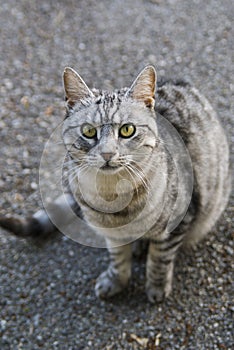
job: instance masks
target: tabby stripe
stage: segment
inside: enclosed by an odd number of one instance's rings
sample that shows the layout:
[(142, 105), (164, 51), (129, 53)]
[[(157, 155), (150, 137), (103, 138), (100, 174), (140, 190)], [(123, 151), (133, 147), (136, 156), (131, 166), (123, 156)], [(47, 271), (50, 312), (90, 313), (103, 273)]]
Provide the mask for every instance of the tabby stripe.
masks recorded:
[(76, 129), (74, 128), (78, 128), (78, 125), (74, 125), (76, 126), (70, 126), (66, 129), (64, 130), (62, 136), (64, 137), (66, 133), (70, 131), (71, 130)]
[[(100, 122), (100, 125), (103, 125), (103, 114), (102, 113), (100, 103), (97, 107), (96, 114), (96, 116), (99, 116)], [(95, 120), (96, 124), (98, 124), (99, 122)]]
[(125, 257), (124, 257), (119, 261), (118, 261), (111, 259), (112, 261), (112, 267), (116, 269), (117, 270), (118, 270), (120, 266), (125, 265), (123, 264), (127, 261), (125, 261)]
[(158, 134), (157, 136), (156, 134), (152, 128), (151, 129), (149, 125), (139, 125), (139, 127), (145, 127), (149, 129), (147, 130), (150, 130), (152, 134), (153, 134), (156, 139), (158, 138)]
[(182, 243), (184, 236), (185, 235), (181, 235), (181, 237), (175, 237), (175, 239), (171, 239), (170, 241), (167, 240), (155, 243), (155, 241), (152, 241), (152, 242), (155, 246), (156, 251), (160, 251), (158, 252), (170, 250), (177, 246), (178, 245)]
[(121, 100), (118, 99), (116, 110), (112, 113), (111, 118), (112, 122), (113, 120), (115, 115), (119, 110), (121, 104)]
[(165, 273), (168, 269), (167, 266), (160, 266), (158, 262), (157, 266), (156, 264), (150, 267), (150, 272), (156, 276), (157, 276), (158, 279), (164, 279), (165, 277)]
[(162, 240), (156, 240), (152, 239), (152, 243), (157, 244), (155, 245), (160, 245), (166, 243), (168, 243), (172, 241), (176, 238), (181, 238), (181, 236), (185, 236), (183, 235), (185, 234), (179, 231), (174, 231), (169, 235), (170, 236)]
[(166, 99), (164, 100), (170, 101), (170, 97), (165, 88), (164, 87), (164, 86), (157, 91), (157, 92), (160, 97)]
[(163, 287), (165, 284), (165, 277), (163, 278), (158, 278), (151, 272), (153, 271), (149, 271), (149, 272), (147, 276), (150, 281), (154, 283), (153, 284), (157, 286), (158, 287)]
[(179, 100), (184, 102), (187, 103), (184, 95), (184, 91), (182, 92), (181, 93), (181, 89), (176, 88), (175, 87), (173, 91), (175, 95), (175, 100), (178, 101), (179, 101)]
[(79, 142), (79, 150), (87, 151), (92, 147), (90, 143), (81, 137), (78, 137), (77, 142), (78, 144)]
[(158, 251), (163, 252), (165, 252), (173, 249), (174, 248), (175, 248), (182, 244), (182, 240), (184, 239), (180, 239), (179, 241), (173, 242), (174, 243), (167, 245), (169, 246), (163, 247), (158, 247)]
[(165, 259), (167, 258), (163, 259), (165, 258), (158, 258), (159, 263), (163, 265), (168, 265), (173, 262), (174, 258), (175, 257), (171, 258)]
[(114, 256), (118, 256), (123, 254), (121, 250), (117, 250), (115, 251), (109, 250), (112, 257), (112, 254)]
[(170, 254), (170, 256), (166, 255), (167, 256), (163, 255), (163, 256), (158, 252), (156, 253), (159, 253), (159, 255), (157, 255), (155, 256), (153, 252), (150, 257), (153, 263), (157, 264), (157, 265), (162, 263), (164, 265), (168, 265), (174, 260), (175, 254), (173, 253)]
[(114, 271), (112, 266), (110, 266), (107, 271), (108, 277), (111, 279), (115, 278), (118, 274), (118, 271)]
[(102, 125), (106, 123), (107, 121), (108, 123), (109, 117), (109, 112), (110, 108), (109, 101), (104, 100), (103, 103), (104, 116), (104, 120), (102, 121)]

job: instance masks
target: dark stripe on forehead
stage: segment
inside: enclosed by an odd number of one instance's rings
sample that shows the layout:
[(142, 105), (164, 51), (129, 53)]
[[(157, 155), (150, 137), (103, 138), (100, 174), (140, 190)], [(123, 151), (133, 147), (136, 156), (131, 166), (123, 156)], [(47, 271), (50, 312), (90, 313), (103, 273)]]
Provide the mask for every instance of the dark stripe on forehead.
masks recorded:
[[(115, 115), (118, 111), (120, 105), (122, 101), (116, 93), (112, 94), (107, 93), (103, 93), (99, 98), (96, 103), (97, 105), (96, 114), (94, 120), (94, 124), (98, 125), (103, 125), (107, 123), (112, 121)], [(114, 109), (113, 113), (111, 115), (111, 109)], [(97, 118), (99, 117), (100, 119)]]
[(98, 104), (97, 108), (95, 112), (95, 116), (93, 120), (95, 125), (99, 125), (100, 124), (101, 126), (103, 118), (103, 114), (101, 110), (101, 104)]
[(116, 105), (116, 109), (115, 110), (112, 114), (111, 117), (112, 122), (114, 118), (114, 117), (119, 110), (121, 104), (121, 100), (118, 98)]
[(103, 106), (104, 112), (105, 114), (104, 123), (107, 123), (109, 121), (109, 117), (111, 105), (111, 101), (108, 99), (106, 99)]
[(103, 100), (103, 108), (105, 117), (103, 121), (103, 123), (106, 123), (111, 120), (111, 117), (110, 112), (111, 108), (113, 108), (115, 103), (116, 95), (114, 95), (106, 94)]

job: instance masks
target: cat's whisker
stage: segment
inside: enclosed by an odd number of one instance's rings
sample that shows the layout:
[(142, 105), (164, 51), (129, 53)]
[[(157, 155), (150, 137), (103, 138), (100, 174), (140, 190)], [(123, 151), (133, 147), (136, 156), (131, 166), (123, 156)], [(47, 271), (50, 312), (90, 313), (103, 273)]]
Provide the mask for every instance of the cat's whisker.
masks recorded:
[(132, 171), (131, 166), (130, 168), (127, 164), (125, 167), (125, 168), (132, 179), (134, 183), (135, 188), (137, 195), (137, 199), (139, 195), (139, 193), (138, 188), (136, 180), (131, 172)]
[[(148, 170), (154, 170), (159, 171), (160, 167), (159, 168), (158, 164), (154, 164), (151, 160), (150, 164), (147, 160), (145, 160), (140, 157), (139, 158), (135, 157), (134, 158), (134, 159), (141, 163), (141, 167), (145, 167), (150, 169)], [(139, 165), (137, 162), (136, 164), (139, 166)]]
[(77, 171), (69, 175), (69, 184), (71, 185), (78, 177), (78, 172)]
[(144, 179), (143, 175), (140, 173), (139, 169), (138, 169), (134, 166), (131, 164), (129, 164), (129, 169), (131, 169), (133, 173), (140, 181), (144, 187), (147, 192), (149, 192), (149, 188), (148, 185)]
[(74, 164), (72, 167), (66, 168), (63, 169), (63, 175), (65, 176), (66, 175), (67, 176), (71, 174), (78, 169), (79, 169), (79, 166), (78, 165), (74, 166)]
[(64, 162), (62, 163), (61, 161), (59, 164), (55, 165), (54, 166), (55, 171), (57, 169), (61, 169), (65, 166), (70, 165), (68, 164), (72, 164), (72, 161), (66, 161)]
[[(142, 183), (147, 191), (148, 193), (150, 189), (148, 184), (147, 181), (149, 182), (149, 180), (145, 180), (146, 176), (144, 172), (135, 161), (132, 160), (131, 165), (131, 166), (137, 174), (139, 178), (140, 178)], [(136, 164), (136, 166), (133, 166), (133, 164)]]

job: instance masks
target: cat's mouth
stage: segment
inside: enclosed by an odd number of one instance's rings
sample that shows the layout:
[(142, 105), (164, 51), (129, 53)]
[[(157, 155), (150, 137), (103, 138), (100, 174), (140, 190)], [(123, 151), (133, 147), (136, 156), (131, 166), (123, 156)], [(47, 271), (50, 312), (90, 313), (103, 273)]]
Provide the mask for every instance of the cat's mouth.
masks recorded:
[(122, 165), (112, 164), (109, 163), (111, 162), (107, 162), (103, 165), (102, 165), (100, 169), (107, 172), (115, 172), (121, 169), (122, 167)]

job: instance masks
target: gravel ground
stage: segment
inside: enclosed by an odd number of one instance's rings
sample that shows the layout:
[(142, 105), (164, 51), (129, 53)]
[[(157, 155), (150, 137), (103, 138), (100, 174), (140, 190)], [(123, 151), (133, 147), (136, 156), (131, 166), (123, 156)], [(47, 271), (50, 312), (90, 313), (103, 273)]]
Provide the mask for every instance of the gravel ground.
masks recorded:
[[(104, 1), (82, 0), (54, 1), (0, 0), (0, 61), (1, 69), (0, 102), (0, 170), (0, 214), (15, 212), (21, 214), (31, 213), (42, 206), (39, 194), (38, 181), (38, 169), (43, 147), (50, 134), (63, 118), (64, 108), (61, 75), (65, 66), (69, 65), (78, 70), (90, 86), (107, 88), (127, 86), (144, 65), (151, 63), (157, 67), (159, 77), (168, 76), (190, 79), (209, 99), (218, 112), (229, 135), (229, 141), (233, 140), (233, 94), (234, 86), (231, 82), (234, 36), (232, 31), (233, 3), (227, 0), (190, 1), (180, 0), (133, 1), (129, 0)], [(153, 306), (148, 303), (144, 291), (144, 261), (134, 261), (134, 277), (128, 289), (122, 294), (106, 302), (97, 300), (93, 290), (96, 278), (109, 262), (106, 250), (86, 247), (60, 235), (42, 248), (14, 238), (1, 229), (0, 236), (1, 249), (0, 350), (22, 350), (133, 349), (180, 349), (191, 350), (216, 349), (233, 350), (233, 291), (232, 287), (233, 241), (233, 213), (234, 203), (232, 197), (228, 208), (208, 239), (194, 252), (180, 254), (177, 260), (173, 293), (167, 301), (160, 305)]]

